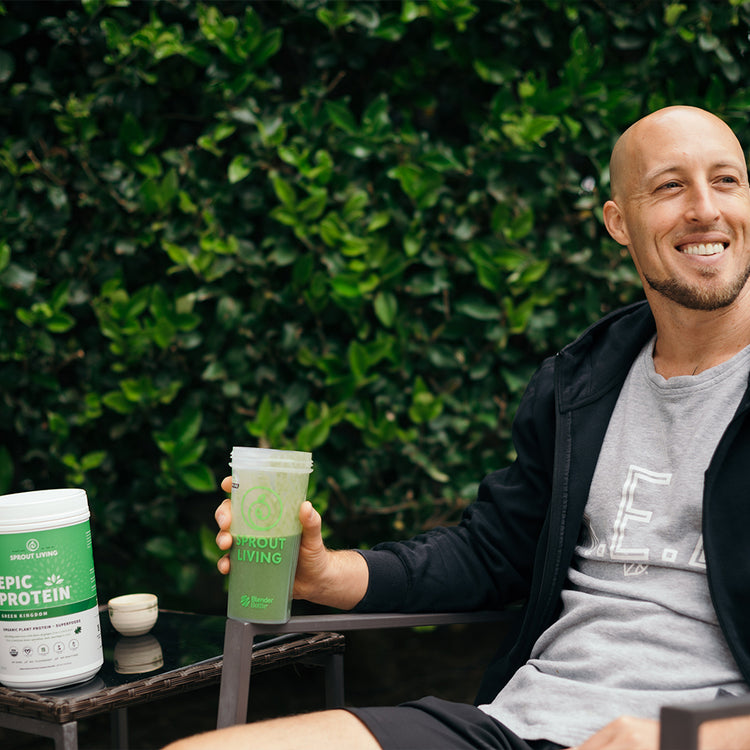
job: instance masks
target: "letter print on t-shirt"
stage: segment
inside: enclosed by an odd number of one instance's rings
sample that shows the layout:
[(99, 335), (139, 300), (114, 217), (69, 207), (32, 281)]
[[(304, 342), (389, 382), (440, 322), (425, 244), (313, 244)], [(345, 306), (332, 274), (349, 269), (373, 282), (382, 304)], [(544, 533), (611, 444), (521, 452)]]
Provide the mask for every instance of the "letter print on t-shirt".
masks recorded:
[[(604, 521), (610, 528), (597, 530), (588, 513), (584, 519), (586, 533), (578, 552), (584, 557), (601, 559), (608, 557), (611, 561), (623, 563), (622, 576), (640, 575), (647, 572), (650, 561), (660, 562), (667, 566), (674, 565), (705, 569), (705, 560), (703, 554), (702, 534), (696, 529), (692, 543), (689, 538), (681, 540), (692, 546), (681, 550), (648, 532), (655, 513), (664, 512), (672, 503), (665, 503), (665, 492), (659, 492), (659, 487), (668, 488), (672, 479), (672, 473), (654, 471), (632, 464), (628, 468), (615, 518), (611, 524), (599, 514), (599, 525)], [(651, 546), (657, 544), (656, 550)]]
[(672, 477), (671, 473), (654, 472), (630, 464), (622, 491), (621, 499), (614, 525), (610, 555), (611, 559), (627, 562), (639, 561), (644, 563), (650, 559), (650, 549), (646, 546), (642, 547), (628, 546), (637, 543), (632, 537), (638, 537), (637, 528), (626, 542), (626, 531), (635, 527), (639, 524), (650, 524), (653, 516), (653, 511), (639, 508), (636, 499), (636, 489), (640, 483), (645, 482), (656, 485), (669, 485)]

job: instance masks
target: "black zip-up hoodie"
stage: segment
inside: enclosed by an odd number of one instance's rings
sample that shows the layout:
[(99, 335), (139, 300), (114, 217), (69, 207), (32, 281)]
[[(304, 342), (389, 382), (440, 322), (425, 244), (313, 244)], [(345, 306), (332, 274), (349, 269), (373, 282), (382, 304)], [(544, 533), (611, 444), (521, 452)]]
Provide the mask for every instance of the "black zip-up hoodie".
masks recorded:
[[(475, 702), (490, 703), (519, 667), (525, 663), (536, 640), (560, 613), (560, 595), (581, 529), (588, 492), (609, 420), (632, 362), (656, 330), (648, 304), (641, 302), (608, 315), (540, 367), (527, 387), (512, 428), (517, 458), (510, 467), (489, 474), (481, 483), (476, 501), (467, 509), (459, 526), (434, 529), (409, 541), (383, 544), (363, 553), (371, 574), (367, 593), (356, 609), (360, 611), (457, 611), (502, 608), (521, 601), (525, 604), (496, 658), (489, 665)], [(705, 478), (703, 506), (703, 536), (709, 586), (718, 620), (744, 679), (750, 683), (750, 391), (749, 387), (717, 448)]]

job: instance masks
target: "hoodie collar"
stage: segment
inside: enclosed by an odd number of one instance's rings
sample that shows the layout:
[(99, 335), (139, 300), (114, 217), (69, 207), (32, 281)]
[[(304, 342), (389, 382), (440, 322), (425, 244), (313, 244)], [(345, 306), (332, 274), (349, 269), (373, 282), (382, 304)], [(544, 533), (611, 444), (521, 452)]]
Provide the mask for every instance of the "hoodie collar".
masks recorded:
[(585, 405), (597, 399), (613, 388), (621, 387), (635, 358), (656, 331), (654, 319), (647, 302), (642, 301), (611, 313), (590, 327), (575, 340), (556, 355), (556, 373), (555, 384), (558, 406), (562, 413)]

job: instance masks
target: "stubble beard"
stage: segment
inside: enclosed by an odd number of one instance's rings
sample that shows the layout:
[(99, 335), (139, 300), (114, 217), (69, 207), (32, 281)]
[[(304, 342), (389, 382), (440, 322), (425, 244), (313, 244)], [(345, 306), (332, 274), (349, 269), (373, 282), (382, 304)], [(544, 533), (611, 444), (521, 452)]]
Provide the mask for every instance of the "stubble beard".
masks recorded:
[[(720, 287), (713, 286), (711, 283), (691, 285), (674, 278), (664, 279), (655, 279), (645, 276), (645, 280), (654, 291), (685, 308), (693, 310), (708, 311), (718, 310), (729, 306), (736, 300), (750, 278), (750, 263), (744, 271), (728, 283)], [(708, 282), (715, 274), (712, 270), (707, 269), (702, 273)]]

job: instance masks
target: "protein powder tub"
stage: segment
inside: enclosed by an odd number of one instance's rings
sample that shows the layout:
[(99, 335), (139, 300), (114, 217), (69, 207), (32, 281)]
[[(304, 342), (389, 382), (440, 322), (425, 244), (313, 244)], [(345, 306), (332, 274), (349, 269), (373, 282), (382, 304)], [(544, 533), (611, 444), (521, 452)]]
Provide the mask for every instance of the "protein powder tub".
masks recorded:
[(95, 675), (103, 665), (103, 656), (87, 498), (83, 489), (58, 489), (37, 491), (0, 496), (0, 683), (15, 689), (45, 690), (85, 681)]

